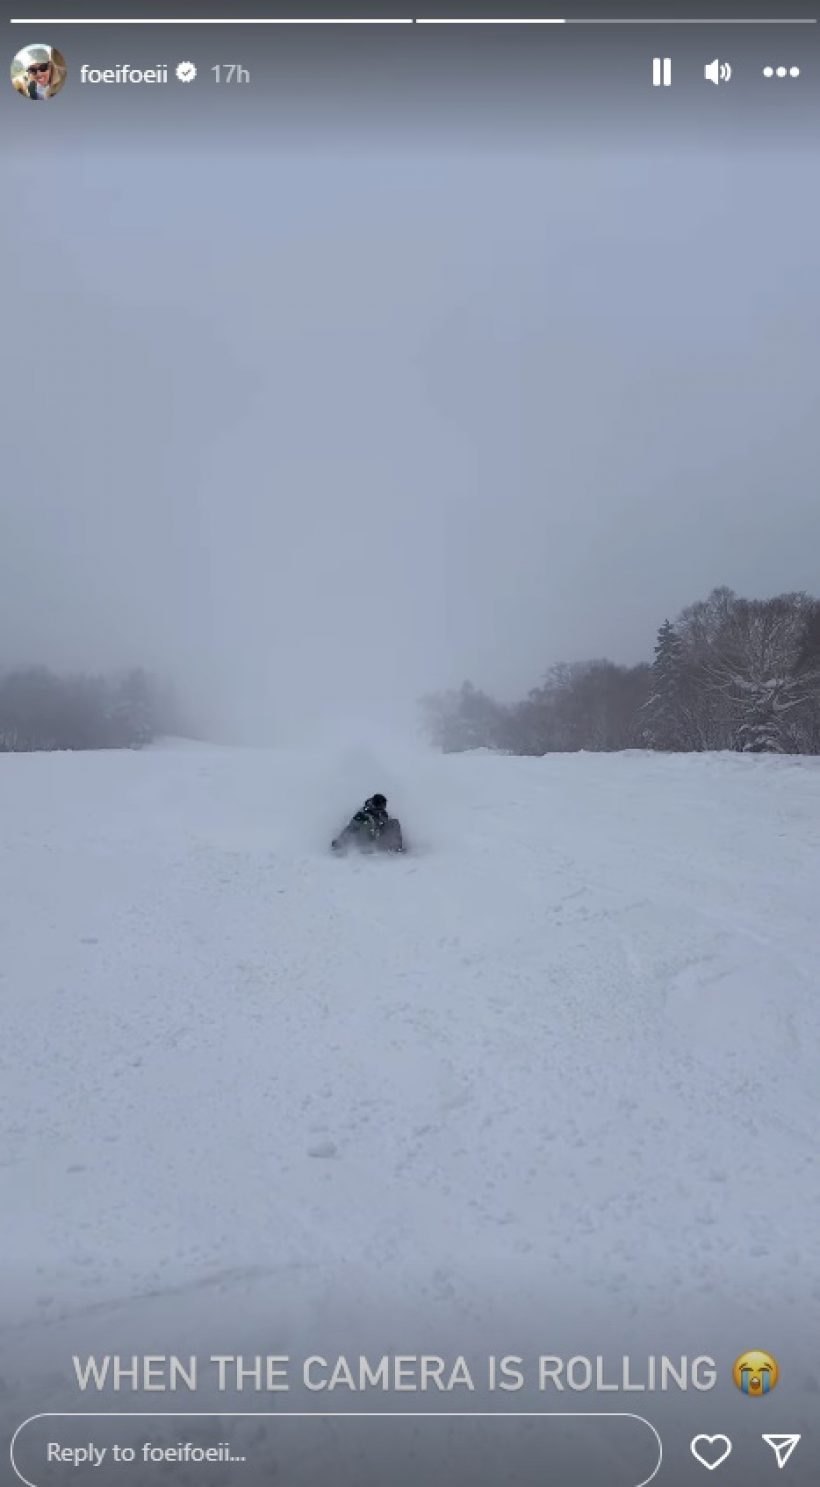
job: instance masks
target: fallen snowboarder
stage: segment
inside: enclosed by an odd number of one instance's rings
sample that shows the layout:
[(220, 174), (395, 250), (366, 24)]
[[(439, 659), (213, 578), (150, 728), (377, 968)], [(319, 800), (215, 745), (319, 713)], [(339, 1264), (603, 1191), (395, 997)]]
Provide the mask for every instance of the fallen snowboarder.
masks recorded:
[(386, 797), (379, 792), (365, 800), (364, 806), (356, 812), (342, 832), (331, 843), (333, 850), (344, 852), (353, 847), (366, 852), (380, 851), (403, 852), (404, 847), (399, 819), (388, 816)]

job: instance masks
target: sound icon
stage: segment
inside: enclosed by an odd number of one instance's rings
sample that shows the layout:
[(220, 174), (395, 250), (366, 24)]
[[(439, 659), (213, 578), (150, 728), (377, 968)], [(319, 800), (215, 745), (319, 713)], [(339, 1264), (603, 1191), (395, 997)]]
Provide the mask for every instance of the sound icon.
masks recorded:
[(721, 62), (717, 57), (710, 63), (704, 66), (704, 75), (705, 79), (717, 85), (722, 82), (728, 82), (732, 76), (732, 69), (729, 63)]

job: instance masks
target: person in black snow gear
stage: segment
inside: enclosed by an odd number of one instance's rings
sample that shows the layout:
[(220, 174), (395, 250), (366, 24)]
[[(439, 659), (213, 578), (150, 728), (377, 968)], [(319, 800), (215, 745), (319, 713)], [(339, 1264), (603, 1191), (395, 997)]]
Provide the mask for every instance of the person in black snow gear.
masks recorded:
[(344, 851), (353, 845), (364, 851), (385, 851), (402, 852), (404, 848), (400, 824), (397, 818), (391, 818), (388, 813), (386, 796), (376, 793), (366, 800), (362, 808), (355, 813), (346, 827), (332, 842), (333, 850)]

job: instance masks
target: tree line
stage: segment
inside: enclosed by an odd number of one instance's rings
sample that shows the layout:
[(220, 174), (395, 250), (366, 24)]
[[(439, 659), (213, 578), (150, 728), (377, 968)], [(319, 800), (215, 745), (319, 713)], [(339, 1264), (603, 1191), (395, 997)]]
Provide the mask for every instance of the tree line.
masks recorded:
[(605, 751), (635, 748), (682, 751), (722, 750), (820, 754), (820, 602), (806, 593), (790, 593), (763, 600), (746, 600), (727, 588), (719, 588), (659, 627), (653, 661), (625, 667), (604, 659), (553, 665), (542, 684), (517, 703), (504, 706), (466, 681), (460, 689), (428, 696), (422, 703), (428, 734), (447, 753), (482, 747), (522, 755), (581, 750)]
[(15, 752), (143, 747), (160, 733), (173, 732), (173, 705), (168, 691), (140, 667), (112, 677), (80, 675), (61, 677), (44, 667), (33, 666), (0, 673), (0, 752)]

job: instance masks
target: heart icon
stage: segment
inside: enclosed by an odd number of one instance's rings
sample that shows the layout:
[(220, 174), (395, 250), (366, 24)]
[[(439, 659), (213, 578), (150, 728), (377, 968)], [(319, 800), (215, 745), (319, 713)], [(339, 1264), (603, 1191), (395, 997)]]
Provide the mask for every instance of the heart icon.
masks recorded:
[(690, 1446), (691, 1451), (696, 1460), (710, 1471), (715, 1469), (727, 1459), (732, 1449), (731, 1440), (724, 1434), (712, 1435), (700, 1434), (692, 1439)]

